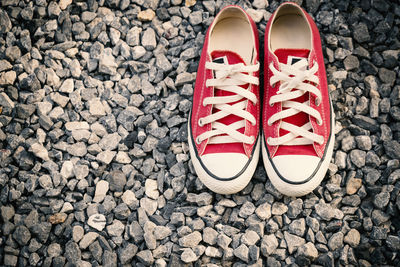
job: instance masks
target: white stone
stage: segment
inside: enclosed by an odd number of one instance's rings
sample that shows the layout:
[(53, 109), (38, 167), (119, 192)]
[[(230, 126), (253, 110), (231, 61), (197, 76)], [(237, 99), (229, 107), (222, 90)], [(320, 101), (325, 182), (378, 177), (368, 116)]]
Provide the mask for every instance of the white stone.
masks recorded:
[(145, 55), (146, 51), (146, 49), (142, 46), (135, 46), (132, 50), (132, 57), (135, 61), (136, 60), (140, 58)]
[(12, 65), (6, 60), (2, 59), (4, 60), (0, 60), (0, 72), (4, 72), (3, 71), (12, 69)]
[(67, 152), (72, 155), (78, 157), (83, 157), (87, 152), (87, 148), (84, 142), (78, 142), (76, 143), (71, 145), (67, 147)]
[(105, 136), (107, 133), (107, 131), (103, 125), (97, 122), (93, 123), (90, 127), (92, 132), (93, 132), (97, 135), (101, 137)]
[(74, 169), (74, 173), (76, 178), (80, 180), (86, 178), (88, 176), (89, 172), (89, 167), (86, 165), (76, 165)]
[(135, 194), (130, 190), (128, 190), (124, 192), (121, 198), (123, 202), (129, 206), (130, 206), (136, 202), (137, 200)]
[(91, 133), (87, 130), (73, 130), (72, 132), (72, 136), (75, 140), (79, 142), (80, 141), (85, 141), (89, 140), (89, 139), (91, 135)]
[(60, 107), (55, 107), (48, 115), (51, 119), (55, 120), (61, 117), (64, 113), (64, 109)]
[(72, 230), (72, 238), (74, 242), (79, 242), (82, 238), (84, 234), (84, 230), (82, 226), (78, 225), (75, 225)]
[(62, 166), (60, 173), (62, 177), (66, 179), (70, 178), (74, 176), (74, 167), (72, 162), (70, 161), (65, 161)]
[(0, 105), (7, 108), (14, 108), (15, 104), (14, 103), (8, 96), (6, 93), (2, 92), (1, 94), (0, 92)]
[(47, 83), (49, 86), (53, 86), (57, 88), (58, 87), (60, 83), (60, 79), (54, 71), (54, 70), (50, 68), (46, 70), (47, 78)]
[(37, 143), (33, 143), (30, 148), (34, 155), (40, 158), (45, 161), (51, 160), (49, 158), (47, 149), (41, 144)]
[(59, 6), (61, 10), (65, 10), (72, 2), (72, 0), (60, 0), (59, 2)]
[(128, 164), (132, 161), (127, 152), (123, 151), (119, 151), (116, 156), (115, 162), (116, 161), (118, 163), (124, 164)]
[(104, 228), (106, 224), (106, 219), (104, 215), (102, 214), (94, 214), (90, 216), (88, 220), (88, 225), (95, 229), (99, 231), (102, 231)]
[(261, 21), (264, 16), (263, 10), (247, 9), (246, 11), (254, 21), (255, 22), (257, 23)]
[(263, 8), (268, 7), (268, 0), (254, 0), (253, 2), (252, 0), (252, 5), (258, 9), (265, 9)]
[(118, 30), (111, 27), (109, 31), (109, 35), (111, 40), (111, 43), (114, 45), (116, 45), (120, 39), (120, 35), (121, 35), (120, 31), (118, 31)]
[(146, 197), (140, 200), (140, 205), (146, 212), (149, 216), (153, 215), (157, 209), (157, 201)]
[(59, 94), (61, 93), (55, 92), (50, 95), (51, 100), (58, 104), (60, 106), (64, 108), (67, 104), (69, 101), (69, 97)]
[(333, 78), (334, 79), (339, 80), (343, 80), (347, 78), (347, 71), (343, 70), (341, 71), (337, 71), (333, 72), (332, 76)]
[(46, 133), (43, 129), (39, 128), (38, 129), (36, 133), (37, 138), (38, 142), (43, 144), (45, 142), (47, 134)]
[(50, 176), (45, 174), (45, 175), (40, 176), (38, 180), (41, 187), (47, 190), (51, 190), (49, 189), (53, 188), (53, 184)]
[(74, 58), (75, 56), (79, 51), (79, 49), (75, 47), (73, 48), (71, 48), (65, 51), (65, 55), (71, 58)]
[(98, 233), (94, 232), (90, 232), (86, 234), (85, 234), (81, 240), (79, 244), (79, 245), (81, 249), (85, 249), (96, 240), (99, 235)]
[(116, 62), (116, 60), (112, 53), (112, 49), (110, 48), (105, 48), (100, 56), (99, 60), (99, 64), (98, 68), (100, 73), (109, 74), (109, 75), (113, 75), (117, 74), (117, 69), (118, 65)]
[(66, 79), (62, 84), (59, 89), (59, 91), (66, 93), (72, 93), (74, 89), (74, 82), (72, 78), (68, 78), (70, 79)]
[(142, 46), (148, 50), (153, 50), (156, 46), (157, 42), (156, 41), (155, 31), (151, 28), (147, 28), (144, 32), (142, 36), (142, 41), (141, 39)]
[(126, 41), (129, 46), (137, 46), (139, 43), (140, 34), (142, 30), (141, 28), (135, 26), (128, 31), (126, 35)]
[(157, 181), (152, 179), (147, 179), (145, 183), (145, 193), (149, 198), (156, 199), (159, 197), (159, 193), (157, 187)]
[(71, 61), (68, 66), (70, 70), (72, 77), (77, 78), (79, 78), (81, 74), (81, 67), (79, 61), (76, 59), (75, 59)]
[(155, 12), (153, 10), (149, 9), (146, 10), (142, 11), (141, 10), (138, 14), (138, 16), (137, 16), (140, 21), (151, 21), (155, 16)]
[(89, 138), (87, 142), (88, 142), (89, 145), (95, 144), (98, 145), (98, 143), (100, 140), (100, 139), (95, 133), (91, 133)]
[(15, 80), (16, 80), (16, 72), (14, 71), (7, 71), (9, 72), (5, 72), (1, 73), (0, 78), (0, 86), (9, 85), (13, 85)]
[(109, 189), (109, 184), (108, 182), (104, 180), (100, 180), (96, 185), (95, 195), (93, 201), (99, 203), (103, 201)]
[(68, 213), (74, 210), (74, 209), (71, 203), (67, 202), (66, 201), (63, 205), (62, 209), (61, 209), (60, 213)]
[(118, 145), (122, 138), (121, 137), (116, 131), (115, 133), (109, 134), (103, 137), (99, 143), (100, 147), (104, 150), (115, 150), (118, 146)]
[(258, 217), (263, 220), (266, 220), (270, 218), (271, 216), (271, 205), (269, 203), (265, 202), (256, 208), (255, 212)]
[(62, 52), (55, 50), (47, 50), (45, 54), (53, 59), (61, 60), (65, 58), (64, 52), (63, 54)]
[[(88, 147), (88, 152), (93, 155), (96, 155), (100, 153), (101, 152), (102, 152), (101, 148), (100, 147), (97, 143), (95, 143), (89, 146)], [(98, 164), (96, 161), (96, 165), (98, 166)]]
[(40, 116), (47, 115), (52, 109), (52, 104), (49, 102), (39, 102), (36, 104), (38, 115)]
[(49, 31), (47, 32), (54, 31), (57, 29), (58, 25), (57, 20), (55, 19), (51, 20), (49, 20), (44, 24), (46, 25), (42, 26), (44, 31)]
[(105, 164), (109, 164), (113, 159), (117, 152), (113, 151), (106, 150), (99, 153), (96, 157), (96, 159), (100, 162)]
[(90, 100), (89, 101), (88, 103), (89, 107), (89, 111), (91, 115), (98, 117), (105, 116), (106, 114), (104, 105), (101, 103), (100, 98), (94, 98)]
[(121, 237), (122, 233), (123, 234), (125, 226), (124, 225), (121, 221), (117, 220), (114, 220), (112, 224), (108, 226), (107, 225), (107, 230), (108, 234), (112, 237)]
[(82, 267), (92, 267), (92, 264), (90, 262), (81, 260), (80, 262), (79, 260), (79, 266)]

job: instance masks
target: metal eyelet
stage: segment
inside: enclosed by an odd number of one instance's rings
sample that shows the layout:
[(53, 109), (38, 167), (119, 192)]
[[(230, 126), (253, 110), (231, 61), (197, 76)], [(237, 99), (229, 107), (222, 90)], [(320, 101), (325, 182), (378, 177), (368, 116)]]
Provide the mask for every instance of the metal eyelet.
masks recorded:
[(321, 122), (319, 119), (318, 121), (317, 119), (317, 123), (320, 127), (323, 123), (322, 119)]
[(269, 102), (269, 106), (272, 107), (274, 106), (274, 103)]
[(208, 105), (204, 103), (204, 100), (202, 104), (204, 108), (205, 107)]
[(268, 126), (272, 126), (272, 122), (271, 124), (270, 120), (268, 120), (267, 123)]
[(268, 137), (267, 140), (267, 144), (270, 145), (272, 139), (270, 138), (272, 137)]
[(202, 143), (201, 142), (198, 136), (196, 139), (196, 142), (198, 145)]
[(201, 127), (205, 126), (204, 125), (202, 118), (199, 118), (198, 123), (199, 126)]
[(317, 107), (320, 106), (321, 102), (322, 101), (318, 98), (315, 99), (315, 104)]

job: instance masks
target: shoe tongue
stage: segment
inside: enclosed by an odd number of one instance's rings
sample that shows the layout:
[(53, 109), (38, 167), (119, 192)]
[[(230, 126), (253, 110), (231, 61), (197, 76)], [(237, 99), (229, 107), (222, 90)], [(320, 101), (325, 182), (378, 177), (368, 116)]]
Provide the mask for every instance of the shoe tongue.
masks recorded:
[[(222, 64), (229, 65), (231, 65), (235, 64), (244, 63), (244, 61), (241, 56), (236, 53), (232, 51), (224, 50), (216, 50), (211, 53), (212, 62)], [(215, 96), (226, 96), (233, 95), (233, 93), (222, 90), (215, 88), (214, 93)], [(245, 88), (247, 87), (243, 86), (241, 87)], [(214, 75), (215, 77), (215, 72)]]
[[(216, 50), (211, 53), (211, 57), (213, 62), (221, 64), (230, 65), (241, 63), (245, 63), (241, 56), (236, 53), (232, 51), (222, 50)], [(203, 154), (222, 153), (245, 153), (242, 143), (228, 143), (226, 144), (208, 144)], [(242, 119), (242, 118), (231, 114), (217, 121), (219, 122), (228, 125)], [(234, 95), (234, 93), (214, 88), (214, 96), (225, 96)], [(244, 127), (238, 130), (239, 132), (244, 133)], [(214, 108), (212, 113), (218, 112), (218, 110)], [(246, 88), (246, 85), (244, 85), (243, 88)], [(229, 104), (232, 105), (237, 102)]]
[(276, 49), (274, 53), (277, 57), (280, 63), (289, 64), (291, 65), (296, 63), (297, 62), (302, 59), (307, 59), (309, 55), (310, 50), (306, 49)]
[[(310, 50), (306, 49), (278, 49), (274, 52), (277, 57), (280, 63), (293, 65), (297, 62), (302, 59), (308, 59), (309, 54)], [(316, 155), (315, 151), (312, 145), (302, 145), (298, 146), (279, 146), (278, 150), (274, 156), (283, 155), (295, 154), (312, 155)], [(301, 112), (293, 116), (284, 119), (282, 120), (286, 122), (300, 127), (309, 121), (309, 116), (305, 113)], [(292, 101), (303, 102), (308, 99), (308, 93), (298, 98), (292, 100)], [(286, 130), (280, 129), (279, 133), (281, 137), (282, 136), (288, 133)]]
[(244, 61), (241, 56), (236, 53), (232, 51), (224, 50), (216, 50), (212, 52), (211, 53), (211, 57), (213, 62), (223, 64), (227, 64), (231, 65), (233, 64), (244, 63)]

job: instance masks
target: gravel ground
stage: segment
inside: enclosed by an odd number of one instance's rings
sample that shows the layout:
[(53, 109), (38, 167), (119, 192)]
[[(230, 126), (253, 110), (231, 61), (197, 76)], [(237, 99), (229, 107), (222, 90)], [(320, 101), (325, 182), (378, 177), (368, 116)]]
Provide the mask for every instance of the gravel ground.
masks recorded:
[(336, 139), (334, 156), (325, 180), (313, 193), (301, 198), (284, 197), (271, 186), (261, 162), (250, 184), (239, 194), (228, 196), (217, 195), (206, 189), (197, 178), (188, 154), (186, 127), (198, 62), (206, 29), (221, 6), (231, 3), (245, 7), (257, 23), (262, 40), (266, 22), (280, 2), (260, 0), (253, 1), (109, 0), (94, 1), (1, 0), (0, 21), (0, 264), (14, 266), (127, 266), (180, 266), (186, 264), (198, 266), (309, 266), (367, 266), (400, 266), (400, 195), (400, 88), (399, 65), (400, 41), (400, 6), (397, 1), (362, 0), (358, 1), (343, 0), (327, 1), (311, 0), (299, 1), (315, 19), (321, 32), (330, 89), (336, 116)]

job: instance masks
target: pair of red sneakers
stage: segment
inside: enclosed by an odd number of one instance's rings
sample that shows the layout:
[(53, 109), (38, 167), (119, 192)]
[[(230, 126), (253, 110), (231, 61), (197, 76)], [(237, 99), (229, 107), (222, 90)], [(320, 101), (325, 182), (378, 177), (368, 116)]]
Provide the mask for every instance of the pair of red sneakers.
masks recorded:
[(307, 194), (316, 188), (324, 177), (331, 159), (334, 143), (334, 115), (330, 101), (319, 32), (312, 18), (296, 4), (287, 2), (279, 7), (268, 22), (265, 35), (264, 70), (264, 89), (262, 102), (260, 101), (259, 84), (259, 55), (258, 32), (255, 24), (247, 13), (238, 6), (229, 6), (220, 11), (207, 31), (199, 64), (193, 99), (193, 104), (188, 125), (188, 139), (192, 162), (200, 180), (212, 191), (222, 194), (232, 194), (241, 190), (248, 184), (256, 168), (261, 150), (266, 171), (269, 178), (278, 191), (289, 196), (299, 196)]

